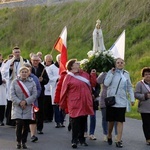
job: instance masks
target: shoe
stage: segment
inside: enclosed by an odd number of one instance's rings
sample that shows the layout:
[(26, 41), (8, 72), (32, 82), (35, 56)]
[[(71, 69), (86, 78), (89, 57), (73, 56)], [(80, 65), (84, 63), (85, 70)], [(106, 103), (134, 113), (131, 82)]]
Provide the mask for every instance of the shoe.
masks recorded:
[(71, 131), (71, 123), (69, 123), (68, 127), (68, 131)]
[(87, 132), (85, 132), (84, 135), (85, 138), (89, 137), (88, 136)]
[(2, 122), (0, 122), (0, 126), (4, 126), (4, 123)]
[(82, 143), (80, 143), (80, 145), (87, 146), (89, 145), (85, 142)]
[(50, 121), (48, 120), (44, 120), (44, 123), (48, 123)]
[(121, 148), (123, 147), (122, 142), (118, 141), (120, 142), (116, 142), (116, 147)]
[(97, 139), (94, 135), (90, 135), (89, 138), (91, 140), (96, 140)]
[(107, 142), (108, 142), (109, 145), (112, 145), (112, 138), (108, 138)]
[(25, 143), (23, 145), (22, 143), (22, 148), (25, 149), (27, 149), (27, 147)]
[(107, 139), (107, 137), (108, 136), (104, 135), (103, 140), (105, 142), (109, 141)]
[(34, 134), (31, 138), (31, 142), (34, 142), (38, 141), (38, 136), (37, 138)]
[(37, 133), (40, 134), (45, 134), (43, 132), (38, 130)]
[(66, 126), (62, 123), (61, 122), (60, 127), (64, 127)]
[(60, 128), (60, 124), (58, 122), (55, 126), (55, 128)]
[(21, 144), (19, 142), (16, 147), (16, 149), (21, 149)]
[(146, 144), (149, 145), (150, 145), (150, 140), (146, 140)]
[(149, 146), (150, 146), (150, 142), (145, 143)]
[(77, 144), (76, 143), (72, 143), (72, 148), (77, 148)]

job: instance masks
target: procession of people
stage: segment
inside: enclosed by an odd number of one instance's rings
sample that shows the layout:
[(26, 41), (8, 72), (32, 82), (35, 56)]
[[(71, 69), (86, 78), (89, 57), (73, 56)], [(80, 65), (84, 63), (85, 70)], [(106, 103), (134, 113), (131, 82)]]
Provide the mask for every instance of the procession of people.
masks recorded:
[[(70, 122), (67, 130), (72, 131), (71, 148), (77, 148), (79, 144), (84, 146), (88, 146), (86, 140), (87, 136), (92, 140), (98, 139), (94, 136), (96, 125), (96, 111), (101, 109), (102, 115), (102, 122), (104, 141), (108, 143), (108, 145), (112, 145), (112, 130), (115, 129), (115, 142), (117, 148), (121, 148), (124, 146), (122, 138), (125, 119), (125, 113), (129, 111), (132, 104), (133, 107), (136, 97), (139, 101), (138, 110), (140, 112), (143, 124), (143, 131), (146, 140), (146, 144), (150, 146), (150, 126), (149, 122), (150, 116), (150, 67), (146, 67), (142, 69), (142, 75), (143, 79), (136, 84), (135, 94), (134, 92), (130, 78), (129, 72), (124, 69), (125, 62), (121, 57), (114, 60), (114, 64), (108, 72), (102, 72), (99, 76), (97, 71), (94, 67), (90, 72), (80, 69), (80, 62), (76, 59), (70, 59), (66, 64), (66, 70), (59, 75), (59, 71), (61, 54), (56, 55), (56, 61), (53, 60), (53, 56), (51, 54), (47, 54), (43, 57), (42, 52), (34, 53), (30, 53), (30, 59), (28, 60), (21, 56), (21, 51), (20, 47), (16, 46), (12, 49), (12, 55), (6, 60), (2, 60), (2, 54), (0, 54), (0, 95), (1, 93), (0, 102), (0, 126), (8, 125), (16, 127), (16, 142), (17, 140), (16, 149), (28, 149), (27, 144), (26, 146), (29, 130), (31, 133), (31, 142), (37, 142), (38, 138), (37, 134), (43, 134), (44, 123), (55, 122), (55, 128), (65, 128), (64, 124), (65, 116), (69, 114)], [(101, 52), (106, 51), (103, 38), (102, 30), (100, 25), (101, 21), (97, 20), (95, 28), (93, 32), (93, 52)], [(105, 97), (115, 97), (115, 103), (110, 106), (105, 105)], [(88, 127), (87, 119), (90, 115), (90, 126)], [(89, 135), (84, 135), (87, 133), (89, 128)], [(4, 120), (6, 114), (6, 123)]]

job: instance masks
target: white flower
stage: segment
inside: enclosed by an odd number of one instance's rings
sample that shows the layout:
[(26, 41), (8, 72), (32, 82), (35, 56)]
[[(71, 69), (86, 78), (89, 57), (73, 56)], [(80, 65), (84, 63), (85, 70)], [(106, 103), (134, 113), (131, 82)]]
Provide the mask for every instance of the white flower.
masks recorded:
[(84, 59), (80, 61), (80, 65), (88, 63), (90, 61), (88, 59)]
[(100, 52), (96, 52), (95, 55), (96, 59), (100, 54)]
[(95, 53), (94, 51), (89, 51), (87, 54), (89, 58), (93, 57)]
[(113, 56), (113, 54), (111, 50), (108, 50), (108, 54), (106, 55), (110, 56)]
[(108, 51), (104, 51), (103, 54), (104, 56), (108, 54)]

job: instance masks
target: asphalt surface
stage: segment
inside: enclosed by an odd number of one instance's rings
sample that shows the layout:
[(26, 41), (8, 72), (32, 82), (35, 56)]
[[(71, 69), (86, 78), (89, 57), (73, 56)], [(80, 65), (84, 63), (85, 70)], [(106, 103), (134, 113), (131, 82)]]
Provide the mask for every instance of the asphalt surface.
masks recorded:
[[(72, 149), (71, 144), (71, 132), (68, 131), (66, 126), (65, 128), (55, 128), (55, 124), (56, 123), (53, 122), (49, 123), (44, 123), (43, 135), (37, 135), (39, 139), (38, 142), (34, 143), (30, 142), (30, 134), (29, 132), (27, 144), (29, 150), (68, 150)], [(134, 119), (126, 118), (126, 122), (124, 124), (123, 139), (122, 137), (124, 148), (123, 146), (122, 150), (150, 150), (150, 146), (146, 146), (145, 140), (142, 129), (142, 122), (139, 120)], [(88, 138), (87, 138), (86, 142), (90, 145), (88, 147), (80, 146), (79, 144), (78, 149), (83, 150), (87, 149), (88, 150), (119, 150), (116, 147), (114, 141), (111, 146), (106, 143), (108, 142), (103, 142), (103, 136), (101, 122), (101, 112), (97, 110), (97, 123), (96, 128), (95, 135), (97, 138), (97, 140), (93, 141)], [(0, 127), (0, 150), (15, 150), (16, 148), (15, 133), (15, 129), (16, 128), (5, 125)], [(68, 122), (68, 116), (66, 116), (65, 126), (66, 125), (67, 127)], [(114, 140), (114, 133), (113, 135), (113, 142)]]
[(46, 6), (45, 5), (49, 6), (55, 4), (55, 5), (57, 4), (61, 4), (66, 2), (81, 1), (79, 2), (85, 1), (87, 0), (19, 0), (21, 1), (14, 2), (14, 1), (6, 3), (0, 3), (0, 9), (7, 8), (23, 7), (34, 6), (38, 5), (42, 5)]

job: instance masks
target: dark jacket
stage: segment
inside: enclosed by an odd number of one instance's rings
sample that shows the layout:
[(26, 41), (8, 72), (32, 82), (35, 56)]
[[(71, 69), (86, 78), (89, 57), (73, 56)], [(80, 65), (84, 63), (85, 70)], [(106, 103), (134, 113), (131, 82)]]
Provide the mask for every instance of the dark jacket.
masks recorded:
[(40, 82), (42, 90), (41, 93), (40, 97), (43, 97), (44, 96), (44, 92), (45, 88), (44, 85), (45, 85), (49, 82), (49, 78), (46, 71), (44, 67), (40, 62), (39, 65), (37, 69), (36, 74), (34, 69), (32, 66), (32, 73), (38, 77), (39, 78), (42, 74), (43, 80), (44, 81)]
[(93, 106), (94, 110), (98, 110), (99, 102), (100, 101), (95, 98), (99, 97), (100, 91), (100, 85), (97, 83), (95, 87), (92, 88), (92, 93), (94, 97), (93, 98)]

